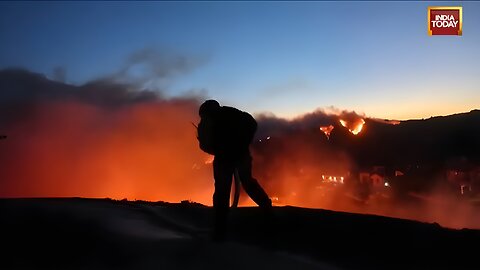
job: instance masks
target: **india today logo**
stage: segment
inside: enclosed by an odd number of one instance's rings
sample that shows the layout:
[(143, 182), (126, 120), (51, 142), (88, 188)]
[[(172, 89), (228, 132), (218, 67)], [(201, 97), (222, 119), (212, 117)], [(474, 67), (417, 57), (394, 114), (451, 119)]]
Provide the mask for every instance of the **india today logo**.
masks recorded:
[(455, 35), (462, 36), (462, 7), (428, 7), (428, 21), (427, 19), (428, 27), (428, 35)]

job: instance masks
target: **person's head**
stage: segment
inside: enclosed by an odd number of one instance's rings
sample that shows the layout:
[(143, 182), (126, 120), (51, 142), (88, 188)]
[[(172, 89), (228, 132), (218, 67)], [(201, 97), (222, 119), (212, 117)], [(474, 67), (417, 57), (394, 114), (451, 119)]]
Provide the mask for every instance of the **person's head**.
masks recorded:
[(207, 100), (200, 106), (199, 111), (199, 116), (203, 118), (203, 117), (207, 117), (212, 115), (220, 109), (220, 104), (215, 100)]

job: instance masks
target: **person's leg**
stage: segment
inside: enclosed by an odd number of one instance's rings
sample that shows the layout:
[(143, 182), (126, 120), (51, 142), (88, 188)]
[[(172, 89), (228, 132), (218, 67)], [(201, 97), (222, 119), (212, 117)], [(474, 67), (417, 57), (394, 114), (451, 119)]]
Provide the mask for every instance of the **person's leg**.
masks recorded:
[(255, 203), (261, 207), (260, 217), (257, 221), (258, 229), (262, 232), (263, 244), (268, 248), (275, 248), (276, 246), (277, 233), (274, 224), (276, 223), (271, 200), (255, 178), (252, 177), (252, 159), (248, 151), (243, 155), (242, 155), (237, 164), (237, 168), (240, 180), (246, 192), (252, 199)]
[(273, 205), (271, 201), (267, 194), (259, 184), (257, 180), (252, 177), (252, 159), (250, 153), (247, 151), (239, 157), (237, 164), (236, 164), (241, 183), (244, 188), (246, 192), (252, 199), (255, 203), (261, 207), (269, 208)]
[(217, 240), (222, 240), (225, 238), (226, 234), (230, 196), (231, 185), (234, 168), (234, 163), (224, 158), (215, 157), (213, 164), (214, 172), (215, 185), (215, 189), (213, 197), (214, 219), (214, 233), (213, 237)]

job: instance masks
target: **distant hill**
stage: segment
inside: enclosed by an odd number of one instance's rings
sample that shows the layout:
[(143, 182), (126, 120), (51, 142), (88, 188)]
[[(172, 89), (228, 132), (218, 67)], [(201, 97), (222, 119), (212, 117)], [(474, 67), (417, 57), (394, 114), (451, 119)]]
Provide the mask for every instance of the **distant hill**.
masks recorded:
[(382, 164), (392, 166), (423, 165), (440, 166), (456, 166), (459, 160), (465, 160), (469, 163), (480, 165), (480, 110), (473, 110), (469, 112), (420, 120), (401, 121), (399, 125), (389, 125), (366, 119), (366, 123), (360, 136), (349, 136), (349, 144), (354, 147), (350, 150), (358, 162), (363, 165), (369, 165)]
[(469, 112), (420, 120), (407, 120), (395, 125), (373, 119), (366, 118), (363, 128), (358, 135), (352, 134), (335, 119), (331, 119), (324, 125), (330, 125), (334, 127), (328, 139), (319, 129), (319, 125), (311, 125), (305, 128), (299, 128), (291, 131), (284, 128), (285, 132), (277, 137), (272, 136), (269, 141), (257, 142), (254, 145), (255, 150), (267, 160), (271, 160), (280, 155), (294, 157), (296, 152), (307, 152), (311, 155), (318, 155), (318, 164), (329, 163), (328, 159), (333, 157), (339, 153), (346, 153), (358, 169), (376, 166), (382, 166), (402, 168), (409, 166), (449, 167), (467, 163), (471, 166), (480, 164), (480, 110), (473, 110)]
[[(444, 184), (448, 170), (452, 169), (470, 171), (480, 167), (480, 110), (473, 110), (469, 112), (420, 120), (410, 120), (391, 123), (367, 118), (360, 133), (355, 135), (340, 124), (339, 118), (328, 115), (319, 115), (313, 124), (301, 126), (308, 121), (278, 124), (269, 130), (277, 131), (269, 140), (256, 141), (253, 148), (255, 155), (254, 163), (255, 174), (273, 189), (278, 188), (280, 179), (285, 179), (287, 182), (297, 178), (310, 183), (311, 188), (315, 187), (323, 175), (350, 175), (353, 182), (359, 179), (360, 172), (371, 172), (374, 166), (382, 167), (390, 180), (397, 170), (405, 174), (403, 178), (395, 178), (396, 183), (390, 182), (396, 191), (404, 195), (411, 191), (425, 192), (435, 188), (439, 184)], [(328, 137), (320, 130), (320, 126), (327, 127), (334, 126)]]

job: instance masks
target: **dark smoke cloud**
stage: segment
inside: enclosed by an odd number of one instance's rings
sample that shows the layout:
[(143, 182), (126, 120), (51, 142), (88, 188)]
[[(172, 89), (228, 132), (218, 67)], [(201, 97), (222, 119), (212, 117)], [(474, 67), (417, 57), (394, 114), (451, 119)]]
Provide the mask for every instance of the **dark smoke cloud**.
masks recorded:
[[(178, 201), (182, 199), (190, 199), (209, 204), (212, 184), (210, 168), (203, 163), (208, 156), (198, 149), (195, 130), (190, 123), (198, 121), (198, 106), (203, 98), (194, 92), (175, 97), (166, 97), (165, 92), (169, 89), (156, 87), (152, 89), (145, 86), (144, 81), (154, 77), (167, 80), (191, 71), (201, 63), (194, 58), (166, 54), (149, 49), (132, 54), (120, 71), (80, 85), (75, 85), (49, 79), (44, 75), (21, 69), (6, 69), (0, 71), (0, 132), (9, 136), (0, 145), (0, 197), (74, 196), (99, 197)], [(139, 79), (130, 69), (137, 65), (143, 66), (146, 74)]]
[(162, 51), (152, 48), (145, 48), (130, 55), (125, 62), (124, 66), (117, 71), (88, 82), (82, 85), (73, 85), (65, 83), (66, 72), (65, 68), (59, 67), (55, 68), (53, 73), (54, 81), (48, 79), (45, 75), (28, 71), (24, 69), (6, 69), (0, 71), (0, 124), (5, 125), (28, 113), (32, 114), (35, 107), (42, 102), (67, 101), (76, 101), (99, 106), (106, 106), (111, 108), (145, 102), (158, 102), (187, 100), (196, 104), (207, 94), (205, 90), (188, 90), (182, 97), (166, 98), (167, 87), (164, 83), (180, 75), (189, 73), (207, 61), (204, 57), (182, 55), (169, 51)]
[(146, 48), (132, 54), (128, 59), (126, 65), (122, 70), (123, 74), (136, 65), (146, 65), (147, 71), (149, 71), (151, 76), (155, 77), (164, 78), (169, 77), (173, 75), (185, 73), (189, 72), (198, 67), (202, 62), (201, 58), (196, 58), (173, 54), (169, 52), (161, 51), (151, 48)]
[(0, 124), (4, 126), (18, 121), (22, 118), (34, 115), (39, 105), (49, 102), (78, 102), (103, 107), (109, 107), (113, 108), (121, 106), (126, 106), (142, 102), (157, 101), (163, 101), (160, 91), (155, 91), (138, 89), (133, 85), (125, 83), (120, 83), (107, 79), (103, 79), (90, 82), (80, 86), (72, 85), (56, 81), (51, 81), (42, 74), (34, 73), (24, 70), (14, 69), (0, 70)]
[(168, 49), (159, 50), (154, 48), (145, 48), (131, 54), (127, 59), (124, 65), (120, 70), (109, 77), (112, 80), (123, 82), (127, 79), (130, 84), (134, 83), (140, 87), (155, 88), (159, 85), (164, 86), (174, 78), (179, 75), (185, 74), (191, 72), (203, 64), (207, 61), (206, 57), (179, 54)]
[(0, 89), (2, 89), (0, 96), (2, 104), (20, 104), (33, 103), (45, 101), (65, 100), (67, 99), (102, 105), (119, 105), (144, 101), (153, 100), (161, 98), (160, 92), (136, 89), (134, 85), (124, 83), (120, 83), (107, 79), (99, 79), (80, 86), (76, 86), (56, 81), (51, 81), (44, 75), (30, 72), (26, 70), (12, 69), (0, 71)]

